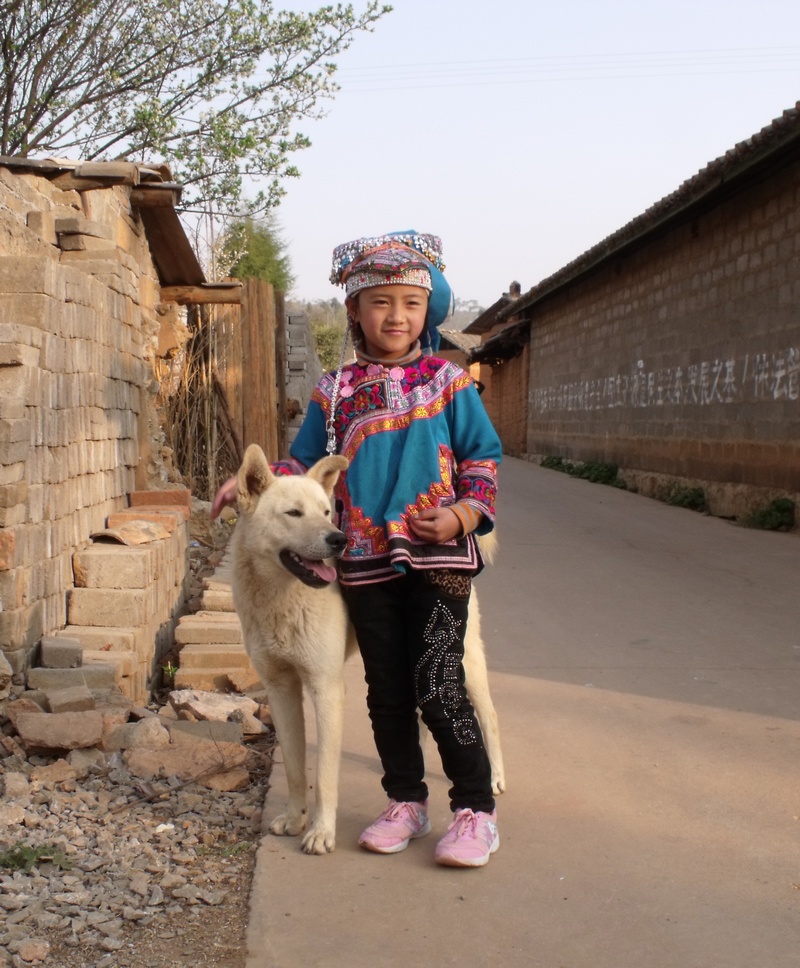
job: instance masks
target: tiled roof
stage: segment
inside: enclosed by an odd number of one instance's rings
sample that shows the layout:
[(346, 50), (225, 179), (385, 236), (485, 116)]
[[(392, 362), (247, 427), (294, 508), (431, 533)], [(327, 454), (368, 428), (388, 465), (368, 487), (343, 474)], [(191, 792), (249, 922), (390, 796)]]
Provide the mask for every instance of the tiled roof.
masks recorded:
[(640, 215), (549, 277), (540, 282), (515, 302), (504, 306), (494, 303), (492, 324), (496, 324), (517, 313), (624, 249), (640, 243), (652, 232), (687, 214), (712, 196), (724, 192), (730, 183), (756, 168), (761, 163), (778, 159), (782, 153), (797, 149), (800, 144), (800, 101), (770, 124), (708, 164), (696, 174), (682, 183), (678, 189), (660, 200)]
[(90, 162), (53, 158), (41, 159), (13, 156), (0, 156), (0, 166), (19, 172), (35, 173), (66, 189), (86, 190), (108, 188), (117, 185), (131, 186), (131, 205), (137, 209), (142, 220), (155, 266), (162, 286), (192, 285), (201, 287), (205, 282), (205, 275), (174, 207), (180, 199), (182, 185), (173, 182), (169, 167), (164, 164), (148, 165), (129, 162)]
[(466, 333), (459, 330), (439, 328), (439, 334), (443, 343), (447, 342), (451, 344), (453, 348), (461, 350), (467, 353), (480, 344), (480, 336)]
[(481, 334), (486, 332), (493, 328), (501, 314), (507, 315), (503, 312), (510, 303), (511, 300), (508, 294), (504, 294), (484, 311), (466, 327), (466, 331), (470, 333)]

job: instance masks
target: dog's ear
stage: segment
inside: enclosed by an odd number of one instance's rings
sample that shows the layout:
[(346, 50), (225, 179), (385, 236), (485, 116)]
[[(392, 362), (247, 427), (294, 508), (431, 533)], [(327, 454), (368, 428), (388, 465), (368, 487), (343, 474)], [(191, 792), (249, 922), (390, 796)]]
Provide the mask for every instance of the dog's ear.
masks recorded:
[(241, 510), (246, 511), (250, 510), (256, 498), (264, 492), (275, 479), (265, 455), (260, 447), (256, 444), (252, 444), (246, 449), (242, 464), (238, 472), (237, 491), (238, 505)]
[(306, 476), (318, 482), (329, 496), (331, 495), (341, 472), (347, 469), (350, 460), (340, 455), (332, 455), (321, 459), (308, 471)]

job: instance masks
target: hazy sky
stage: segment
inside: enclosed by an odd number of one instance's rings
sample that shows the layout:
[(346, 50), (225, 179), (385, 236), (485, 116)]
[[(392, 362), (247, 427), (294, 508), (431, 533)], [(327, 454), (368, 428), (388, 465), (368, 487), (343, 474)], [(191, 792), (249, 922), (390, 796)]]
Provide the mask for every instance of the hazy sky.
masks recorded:
[[(800, 99), (800, 2), (793, 0), (394, 0), (394, 10), (338, 59), (340, 90), (323, 120), (301, 125), (313, 146), (295, 157), (302, 176), (288, 183), (288, 194), (276, 213), (297, 277), (293, 297), (325, 300), (343, 293), (328, 282), (332, 247), (363, 235), (413, 229), (442, 236), (447, 277), (457, 297), (490, 305), (517, 279), (524, 292), (656, 203), (709, 162), (765, 126)], [(286, 1), (285, 6), (302, 10), (319, 4)]]

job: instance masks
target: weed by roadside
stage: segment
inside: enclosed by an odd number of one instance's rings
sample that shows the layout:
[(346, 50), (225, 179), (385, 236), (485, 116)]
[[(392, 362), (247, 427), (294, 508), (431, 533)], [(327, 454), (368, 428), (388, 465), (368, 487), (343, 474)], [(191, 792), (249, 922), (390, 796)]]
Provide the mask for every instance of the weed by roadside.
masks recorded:
[(744, 522), (747, 527), (768, 530), (777, 530), (786, 531), (792, 529), (795, 523), (795, 502), (788, 498), (776, 498), (766, 507), (753, 512)]
[(669, 491), (664, 499), (666, 504), (673, 506), (685, 508), (699, 512), (706, 512), (708, 509), (707, 499), (704, 489), (699, 487), (683, 487), (673, 486)]
[(30, 872), (33, 868), (43, 864), (47, 864), (64, 871), (71, 870), (71, 864), (67, 856), (60, 848), (44, 844), (35, 847), (20, 841), (0, 853), (0, 870), (21, 871)]
[(568, 460), (560, 457), (548, 456), (541, 461), (541, 466), (550, 469), (560, 471), (569, 475), (595, 483), (605, 484), (626, 490), (626, 483), (618, 476), (618, 466), (614, 464), (596, 461), (581, 462)]

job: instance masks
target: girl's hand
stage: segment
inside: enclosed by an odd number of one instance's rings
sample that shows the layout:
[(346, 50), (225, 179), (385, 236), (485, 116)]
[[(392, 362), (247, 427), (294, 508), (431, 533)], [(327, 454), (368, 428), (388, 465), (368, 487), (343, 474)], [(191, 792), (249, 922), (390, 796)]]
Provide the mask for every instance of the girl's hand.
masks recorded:
[(461, 523), (455, 512), (446, 507), (424, 509), (409, 519), (409, 526), (416, 537), (428, 543), (440, 544), (459, 536), (461, 532)]
[(219, 489), (216, 494), (212, 503), (211, 514), (212, 519), (216, 519), (219, 515), (225, 506), (234, 505), (237, 501), (238, 478), (235, 475), (226, 481)]

